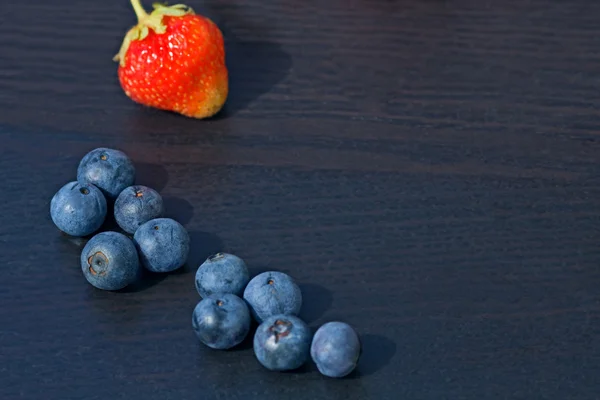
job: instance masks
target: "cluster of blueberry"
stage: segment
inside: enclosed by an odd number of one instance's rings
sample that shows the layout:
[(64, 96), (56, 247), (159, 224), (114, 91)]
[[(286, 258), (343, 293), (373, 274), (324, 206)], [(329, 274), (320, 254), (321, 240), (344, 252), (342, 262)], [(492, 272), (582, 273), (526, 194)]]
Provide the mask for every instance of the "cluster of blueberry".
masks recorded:
[[(269, 370), (282, 371), (297, 369), (311, 357), (322, 374), (331, 377), (344, 377), (355, 369), (361, 353), (361, 346), (358, 336), (352, 327), (342, 322), (329, 322), (321, 326), (313, 336), (309, 327), (298, 316), (302, 303), (302, 295), (299, 287), (289, 275), (276, 271), (264, 272), (251, 279), (246, 263), (234, 254), (218, 253), (208, 258), (198, 269), (195, 278), (196, 288), (202, 299), (193, 311), (192, 326), (199, 340), (213, 349), (229, 349), (241, 343), (250, 333), (252, 317), (259, 324), (253, 340), (254, 352), (259, 362)], [(108, 202), (114, 202), (114, 216), (117, 223), (131, 238), (121, 233), (109, 231), (96, 234), (86, 244), (81, 254), (81, 269), (88, 282), (97, 288), (105, 290), (119, 290), (133, 283), (139, 276), (143, 267), (153, 272), (168, 272), (180, 268), (187, 260), (190, 248), (190, 237), (184, 227), (175, 220), (163, 217), (164, 209), (162, 197), (153, 189), (135, 184), (135, 168), (131, 160), (121, 151), (100, 147), (85, 155), (79, 164), (76, 181), (67, 183), (52, 198), (50, 208), (51, 217), (55, 225), (66, 234), (81, 237), (95, 234), (106, 220)]]
[(313, 337), (310, 329), (304, 321), (297, 317), (302, 305), (302, 295), (299, 287), (289, 275), (276, 271), (270, 271), (259, 274), (250, 280), (248, 269), (244, 261), (235, 255), (226, 253), (219, 253), (210, 257), (198, 268), (195, 281), (196, 287), (202, 299), (194, 309), (192, 321), (193, 328), (201, 342), (214, 349), (228, 349), (241, 343), (249, 332), (252, 317), (260, 324), (255, 332), (253, 343), (254, 352), (259, 362), (269, 370), (282, 371), (297, 369), (307, 361), (310, 355), (321, 373), (330, 377), (344, 377), (355, 369), (361, 352), (360, 341), (354, 329), (344, 322), (329, 322), (321, 326)]
[(90, 284), (102, 290), (119, 290), (131, 284), (139, 277), (143, 266), (153, 272), (170, 272), (184, 265), (187, 260), (190, 248), (190, 237), (185, 228), (175, 220), (162, 217), (164, 210), (163, 200), (159, 193), (148, 187), (134, 184), (135, 178), (135, 168), (131, 160), (122, 151), (106, 148), (98, 148), (85, 155), (80, 162), (77, 172), (77, 180), (66, 184), (53, 196), (50, 206), (50, 214), (55, 225), (68, 235), (80, 237), (91, 235), (98, 231), (106, 219), (108, 202), (114, 202), (114, 218), (123, 231), (133, 236), (133, 240), (121, 233), (110, 231), (98, 233), (88, 241), (81, 254), (81, 266), (83, 274)]

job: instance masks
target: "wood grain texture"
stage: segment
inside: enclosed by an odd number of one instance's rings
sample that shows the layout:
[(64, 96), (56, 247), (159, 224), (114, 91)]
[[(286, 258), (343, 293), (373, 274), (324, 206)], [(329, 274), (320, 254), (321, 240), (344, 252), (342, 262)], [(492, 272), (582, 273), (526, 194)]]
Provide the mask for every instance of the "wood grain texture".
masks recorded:
[[(581, 0), (477, 1), (454, 0), (190, 1), (192, 8), (213, 18), (225, 32), (232, 90), (225, 111), (212, 120), (197, 121), (136, 106), (121, 93), (112, 58), (134, 17), (127, 1), (31, 0), (4, 5), (0, 17), (0, 202), (2, 206), (0, 230), (0, 399), (368, 399), (597, 399), (600, 392), (600, 145), (598, 108), (600, 104), (600, 3)], [(191, 233), (194, 247), (187, 267), (178, 273), (146, 279), (143, 284), (117, 294), (95, 290), (85, 282), (77, 263), (83, 242), (59, 235), (47, 214), (52, 193), (73, 177), (80, 157), (96, 146), (118, 147), (131, 155), (139, 169), (138, 182), (159, 189), (167, 201), (168, 214), (182, 221)], [(357, 371), (346, 380), (324, 379), (310, 366), (296, 373), (270, 374), (257, 363), (247, 341), (239, 350), (215, 353), (197, 344), (191, 329), (191, 311), (199, 299), (193, 284), (193, 272), (205, 256), (218, 249), (233, 252), (247, 260), (253, 274), (273, 268), (292, 274), (301, 285), (306, 299), (301, 316), (314, 328), (327, 321), (341, 318), (356, 327), (364, 343), (364, 355)]]

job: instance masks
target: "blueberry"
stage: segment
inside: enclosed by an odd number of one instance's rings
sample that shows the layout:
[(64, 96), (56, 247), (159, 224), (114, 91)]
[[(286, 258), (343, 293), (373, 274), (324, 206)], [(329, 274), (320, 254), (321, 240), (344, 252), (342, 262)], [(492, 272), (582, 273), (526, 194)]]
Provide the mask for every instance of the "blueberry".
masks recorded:
[(153, 272), (169, 272), (177, 269), (184, 265), (187, 260), (190, 248), (190, 238), (188, 233), (182, 225), (173, 219), (167, 218), (157, 218), (144, 223), (137, 230), (134, 235), (134, 241), (139, 252), (142, 263), (144, 267)]
[(99, 189), (92, 185), (83, 184), (73, 181), (63, 186), (52, 198), (50, 208), (50, 212), (52, 220), (59, 229), (67, 234), (80, 237), (90, 235), (99, 229), (104, 222), (107, 212), (107, 204), (105, 198)]
[(196, 288), (199, 294), (203, 297), (207, 297), (214, 293), (230, 293), (241, 296), (250, 279), (248, 269), (243, 260), (234, 255), (226, 253), (217, 253), (206, 260), (197, 270), (195, 281)]
[(197, 304), (194, 310), (192, 320), (193, 329), (201, 342), (214, 349), (228, 349), (237, 345), (243, 341), (247, 335), (250, 329), (251, 318), (250, 313), (246, 304), (241, 298), (233, 294), (215, 294), (205, 298)]
[(270, 271), (259, 274), (250, 281), (244, 291), (243, 297), (248, 303), (250, 310), (256, 321), (260, 323), (267, 318), (273, 315), (280, 314), (298, 315), (302, 304), (302, 297), (300, 289), (289, 275), (281, 272)]
[(338, 378), (343, 377), (351, 373), (355, 368), (361, 353), (361, 345), (357, 334), (351, 326), (343, 322), (329, 322), (321, 326), (316, 332), (313, 338), (311, 346), (311, 356), (319, 371), (324, 375), (329, 377)]
[(120, 232), (101, 232), (90, 239), (84, 248), (81, 254), (81, 267), (85, 277), (89, 283), (97, 288), (105, 290), (116, 290), (121, 289), (134, 282), (138, 276), (141, 268), (135, 246), (131, 240)]
[(135, 176), (135, 169), (131, 160), (122, 151), (106, 148), (97, 148), (84, 156), (80, 162), (77, 172), (77, 180), (81, 183), (87, 183), (95, 185), (103, 192), (107, 199), (114, 200), (120, 193), (123, 189), (134, 184)]
[(117, 223), (126, 233), (134, 234), (138, 227), (149, 220), (161, 217), (164, 211), (163, 199), (159, 193), (149, 187), (138, 185), (125, 188), (118, 196), (114, 206), (114, 215)]
[(305, 363), (309, 357), (311, 334), (309, 327), (303, 321), (296, 317), (288, 315), (275, 315), (268, 318), (258, 327), (254, 337), (253, 346), (255, 355), (260, 363), (269, 370), (277, 371), (281, 371), (297, 369)]

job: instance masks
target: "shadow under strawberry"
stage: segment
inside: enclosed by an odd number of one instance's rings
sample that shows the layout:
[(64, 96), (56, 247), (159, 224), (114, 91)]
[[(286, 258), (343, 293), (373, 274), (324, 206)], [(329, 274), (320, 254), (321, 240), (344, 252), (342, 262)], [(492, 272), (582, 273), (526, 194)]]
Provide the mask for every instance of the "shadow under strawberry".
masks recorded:
[[(226, 61), (229, 78), (229, 91), (227, 100), (222, 110), (210, 119), (217, 120), (230, 117), (242, 110), (246, 109), (258, 98), (269, 91), (287, 77), (293, 64), (292, 56), (283, 49), (280, 44), (267, 38), (274, 37), (269, 31), (269, 27), (264, 25), (258, 25), (256, 21), (246, 16), (246, 9), (253, 6), (244, 6), (214, 2), (210, 4), (194, 4), (194, 9), (198, 13), (206, 16), (216, 23), (222, 31), (225, 43)], [(246, 39), (242, 39), (240, 34), (235, 33), (243, 30)], [(251, 38), (262, 38), (257, 40)]]
[(247, 109), (249, 105), (262, 95), (268, 92), (288, 75), (292, 65), (292, 57), (284, 51), (279, 44), (266, 41), (242, 41), (224, 31), (225, 40), (226, 60), (229, 76), (229, 93), (224, 108), (211, 119), (223, 119), (234, 115), (241, 110)]

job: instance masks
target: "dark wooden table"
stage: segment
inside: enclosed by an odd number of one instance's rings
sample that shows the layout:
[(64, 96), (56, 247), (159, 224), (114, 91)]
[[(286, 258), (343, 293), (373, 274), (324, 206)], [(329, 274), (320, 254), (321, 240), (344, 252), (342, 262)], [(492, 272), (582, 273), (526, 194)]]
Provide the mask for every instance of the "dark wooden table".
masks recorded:
[[(585, 0), (553, 1), (330, 0), (326, 1), (191, 1), (187, 4), (218, 22), (226, 36), (232, 88), (226, 109), (215, 119), (199, 121), (136, 106), (120, 90), (112, 57), (135, 17), (126, 0), (33, 0), (3, 4), (0, 14), (0, 399), (174, 399), (600, 399), (600, 28), (600, 3)], [(85, 152), (100, 145), (124, 149), (137, 163), (139, 183), (158, 188), (166, 199), (169, 215), (182, 221), (192, 234), (193, 248), (189, 265), (176, 274), (149, 278), (133, 289), (115, 293), (96, 290), (84, 280), (78, 261), (83, 242), (62, 236), (49, 219), (49, 199), (60, 186), (75, 177), (76, 165)], [(295, 373), (270, 373), (256, 362), (248, 340), (237, 351), (213, 352), (198, 343), (191, 329), (191, 311), (199, 299), (192, 282), (196, 268), (207, 255), (219, 249), (235, 253), (247, 260), (253, 274), (270, 269), (286, 271), (298, 280), (306, 297), (301, 315), (313, 328), (336, 318), (356, 326), (365, 348), (358, 370), (345, 380), (325, 379), (311, 365)]]

